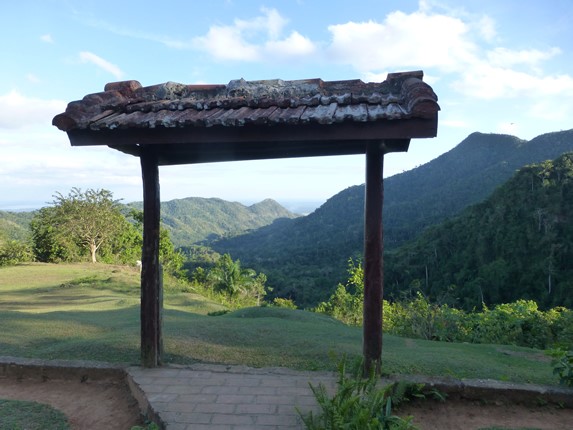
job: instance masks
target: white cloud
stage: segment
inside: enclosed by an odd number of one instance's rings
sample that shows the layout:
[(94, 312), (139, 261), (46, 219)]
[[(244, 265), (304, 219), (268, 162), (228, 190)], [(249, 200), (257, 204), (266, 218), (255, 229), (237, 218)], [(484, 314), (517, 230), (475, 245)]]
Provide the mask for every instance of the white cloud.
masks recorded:
[(40, 36), (40, 40), (46, 43), (54, 43), (54, 41), (51, 35), (52, 34), (45, 34)]
[[(235, 19), (232, 25), (216, 25), (211, 27), (206, 35), (194, 38), (190, 47), (207, 52), (217, 60), (251, 61), (261, 61), (270, 55), (276, 58), (289, 58), (312, 54), (316, 49), (314, 43), (294, 30), (287, 38), (281, 38), (282, 33), (289, 20), (284, 19), (275, 9), (261, 8), (262, 15), (248, 20)], [(180, 43), (178, 47), (185, 47), (186, 43)]]
[(382, 23), (373, 21), (363, 22), (351, 22), (329, 26), (328, 28), (333, 38), (328, 50), (329, 57), (338, 63), (351, 64), (360, 71), (393, 70), (409, 68), (422, 68), (437, 67), (443, 70), (458, 69), (460, 63), (477, 49), (464, 36), (469, 30), (468, 26), (460, 19), (443, 15), (429, 14), (420, 11), (408, 14), (398, 11), (390, 13)]
[(491, 17), (487, 16), (483, 16), (476, 24), (476, 28), (483, 39), (489, 42), (493, 42), (497, 35), (495, 25), (495, 21)]
[(487, 53), (487, 59), (490, 64), (494, 66), (506, 67), (510, 67), (518, 65), (526, 65), (534, 67), (536, 66), (541, 62), (552, 58), (561, 53), (560, 49), (556, 47), (552, 47), (547, 51), (542, 51), (534, 49), (528, 50), (522, 50), (516, 51), (501, 47), (497, 47)]
[(61, 100), (46, 100), (29, 97), (23, 95), (15, 90), (0, 96), (0, 129), (11, 129), (27, 127), (38, 125), (50, 125), (53, 117), (57, 114), (64, 111), (67, 103)]
[(258, 47), (248, 42), (242, 37), (241, 30), (233, 26), (213, 26), (205, 36), (194, 39), (196, 47), (207, 52), (217, 59), (224, 60), (232, 60), (253, 61), (258, 60), (260, 56)]
[(82, 51), (79, 55), (80, 60), (84, 63), (90, 63), (95, 65), (105, 71), (110, 73), (116, 77), (117, 79), (121, 79), (124, 75), (123, 71), (117, 66), (89, 51)]
[(502, 46), (490, 48), (479, 41), (494, 42), (497, 38), (495, 21), (489, 16), (478, 17), (458, 11), (447, 11), (441, 14), (432, 12), (432, 2), (422, 0), (419, 5), (419, 10), (409, 14), (399, 11), (389, 13), (383, 21), (350, 22), (328, 26), (332, 39), (327, 51), (332, 62), (353, 66), (366, 80), (379, 81), (385, 79), (386, 71), (422, 69), (429, 75), (453, 81), (452, 88), (462, 95), (479, 99), (489, 100), (520, 97), (537, 98), (562, 94), (573, 95), (573, 74), (552, 75), (543, 72), (543, 63), (560, 55), (562, 51), (557, 47), (550, 47), (544, 50), (536, 49), (513, 49)]
[(290, 57), (303, 56), (313, 54), (316, 50), (315, 44), (309, 39), (303, 36), (299, 33), (295, 31), (290, 36), (283, 40), (272, 40), (266, 43), (264, 49), (268, 55), (274, 55)]
[(566, 95), (573, 96), (573, 77), (568, 75), (555, 75), (539, 76), (507, 68), (495, 67), (485, 63), (474, 64), (472, 68), (454, 82), (453, 87), (461, 94), (472, 97), (491, 100), (499, 98), (525, 97), (536, 98), (545, 96)]

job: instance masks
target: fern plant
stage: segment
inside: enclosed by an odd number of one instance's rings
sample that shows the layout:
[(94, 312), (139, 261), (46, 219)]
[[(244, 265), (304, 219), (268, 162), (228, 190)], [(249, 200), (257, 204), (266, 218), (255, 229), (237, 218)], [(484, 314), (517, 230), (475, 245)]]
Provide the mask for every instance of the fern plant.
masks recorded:
[[(353, 376), (348, 375), (345, 360), (338, 365), (337, 392), (331, 397), (322, 383), (317, 386), (309, 385), (321, 410), (320, 414), (303, 414), (297, 410), (307, 430), (338, 430), (342, 429), (355, 430), (415, 430), (419, 429), (412, 423), (412, 416), (403, 418), (393, 414), (393, 408), (402, 402), (415, 398), (425, 398), (424, 384), (415, 384), (402, 381), (382, 387), (378, 385), (379, 380), (375, 373), (371, 373), (368, 378), (363, 378), (360, 371), (355, 371)], [(436, 391), (431, 393), (443, 399)]]

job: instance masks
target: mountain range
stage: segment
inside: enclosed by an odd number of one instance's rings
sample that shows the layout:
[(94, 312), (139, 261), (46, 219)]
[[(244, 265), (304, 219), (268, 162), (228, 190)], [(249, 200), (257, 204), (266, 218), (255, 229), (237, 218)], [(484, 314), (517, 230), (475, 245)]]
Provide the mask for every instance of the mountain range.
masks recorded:
[[(567, 151), (573, 151), (573, 130), (545, 134), (528, 141), (508, 135), (473, 133), (454, 148), (428, 163), (406, 172), (385, 179), (384, 214), (384, 241), (386, 250), (392, 250), (414, 239), (429, 226), (434, 225), (456, 215), (467, 206), (484, 200), (499, 186), (512, 177), (518, 169), (526, 165), (556, 158)], [(363, 241), (364, 184), (341, 191), (314, 212), (305, 217), (277, 221), (267, 226), (244, 235), (220, 240), (210, 245), (219, 253), (227, 252), (247, 265), (266, 273), (276, 295), (290, 297), (303, 306), (311, 306), (328, 297), (337, 283), (345, 279), (348, 258), (361, 258)]]
[[(244, 234), (270, 224), (277, 219), (292, 219), (299, 216), (289, 211), (272, 199), (267, 199), (249, 206), (236, 202), (231, 202), (216, 198), (208, 198), (191, 197), (161, 202), (161, 218), (163, 226), (169, 231), (174, 247), (183, 247), (211, 242), (220, 238)], [(143, 206), (142, 202), (129, 203), (127, 206), (142, 210)]]
[[(174, 245), (184, 248), (193, 245), (207, 246), (220, 253), (230, 253), (233, 258), (241, 260), (242, 265), (266, 274), (274, 296), (290, 297), (303, 307), (312, 306), (328, 297), (337, 284), (344, 281), (349, 258), (359, 260), (362, 254), (363, 232), (364, 185), (356, 185), (348, 188), (335, 195), (308, 216), (298, 216), (270, 199), (248, 206), (219, 199), (189, 198), (162, 202), (162, 223), (170, 232)], [(459, 214), (467, 207), (482, 202), (524, 166), (555, 159), (565, 152), (573, 151), (573, 130), (545, 134), (527, 141), (509, 135), (473, 133), (451, 150), (426, 164), (409, 171), (385, 179), (384, 216), (385, 251), (394, 252), (415, 240), (429, 227), (437, 225)], [(0, 211), (0, 238), (19, 239), (27, 236), (27, 226), (33, 212), (12, 213)], [(141, 201), (127, 205), (141, 210)]]
[(558, 306), (573, 307), (573, 163), (573, 152), (568, 152), (553, 160), (549, 160), (523, 167), (509, 180), (499, 187), (484, 201), (466, 208), (457, 216), (429, 228), (415, 240), (387, 254), (385, 275), (386, 297), (396, 299), (403, 295), (420, 291), (434, 302), (446, 303), (466, 310), (524, 299), (533, 300), (541, 307), (547, 309)]

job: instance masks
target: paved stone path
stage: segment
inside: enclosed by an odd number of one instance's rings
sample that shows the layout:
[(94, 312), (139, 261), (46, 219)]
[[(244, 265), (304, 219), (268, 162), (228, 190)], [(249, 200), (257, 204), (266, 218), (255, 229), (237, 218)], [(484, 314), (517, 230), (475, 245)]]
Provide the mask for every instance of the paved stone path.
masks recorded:
[(334, 374), (321, 372), (299, 372), (286, 369), (256, 369), (240, 366), (230, 366), (197, 364), (187, 367), (165, 367), (154, 369), (147, 369), (136, 367), (128, 368), (128, 378), (132, 391), (151, 419), (164, 425), (167, 430), (291, 430), (303, 428), (297, 409), (304, 413), (317, 409), (316, 402), (309, 385), (323, 383), (329, 391), (334, 390), (336, 378)]

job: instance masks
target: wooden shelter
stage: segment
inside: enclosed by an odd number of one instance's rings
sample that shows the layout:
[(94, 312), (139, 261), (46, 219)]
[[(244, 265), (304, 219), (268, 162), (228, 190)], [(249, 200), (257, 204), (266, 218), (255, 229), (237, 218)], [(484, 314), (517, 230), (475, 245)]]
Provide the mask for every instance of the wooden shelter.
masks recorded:
[(317, 79), (290, 81), (275, 80), (255, 81), (235, 80), (226, 85), (187, 85), (171, 82), (145, 87), (136, 81), (110, 83), (105, 86), (104, 92), (86, 95), (82, 100), (69, 103), (65, 112), (54, 117), (53, 124), (67, 133), (72, 146), (104, 145), (140, 158), (143, 181), (144, 211), (144, 236), (141, 283), (141, 349), (143, 366), (153, 367), (161, 365), (161, 310), (162, 284), (158, 257), (160, 214), (159, 166), (227, 161), (354, 154), (366, 154), (366, 185), (364, 258), (365, 272), (364, 319), (364, 355), (366, 368), (380, 365), (382, 346), (383, 243), (382, 239), (383, 163), (384, 153), (407, 151), (411, 138), (436, 137), (439, 106), (432, 88), (423, 82), (423, 72), (390, 73), (382, 83), (365, 83), (360, 80), (333, 81), (327, 82)]

